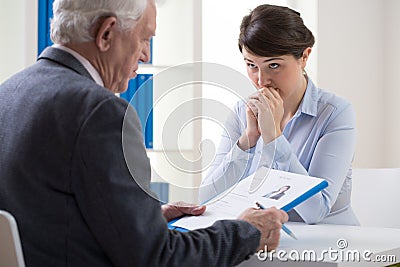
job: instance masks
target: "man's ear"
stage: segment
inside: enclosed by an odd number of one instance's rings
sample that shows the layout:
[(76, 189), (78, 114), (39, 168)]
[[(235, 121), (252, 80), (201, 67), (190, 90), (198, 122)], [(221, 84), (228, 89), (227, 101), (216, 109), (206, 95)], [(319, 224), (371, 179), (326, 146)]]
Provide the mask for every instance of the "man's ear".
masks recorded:
[(110, 48), (112, 39), (114, 37), (116, 28), (117, 28), (117, 19), (114, 17), (107, 17), (100, 25), (100, 26), (95, 37), (96, 44), (100, 51), (104, 52), (108, 50)]

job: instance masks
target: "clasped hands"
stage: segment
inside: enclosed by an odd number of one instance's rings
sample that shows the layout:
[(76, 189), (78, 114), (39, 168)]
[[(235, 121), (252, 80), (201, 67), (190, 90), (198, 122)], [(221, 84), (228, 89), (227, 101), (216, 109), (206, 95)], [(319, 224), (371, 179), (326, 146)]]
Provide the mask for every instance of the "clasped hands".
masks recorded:
[[(280, 231), (283, 223), (287, 222), (289, 216), (283, 211), (274, 207), (263, 210), (255, 208), (247, 208), (237, 219), (247, 221), (259, 230), (261, 235), (258, 251), (267, 247), (269, 252), (271, 250), (276, 249), (279, 243), (280, 235)], [(169, 203), (161, 206), (162, 213), (168, 222), (184, 215), (192, 215), (197, 216), (202, 214), (206, 211), (206, 206), (202, 206), (180, 202), (175, 202), (173, 203)]]
[(274, 140), (282, 134), (282, 123), (284, 112), (283, 100), (278, 90), (271, 87), (263, 87), (249, 97), (246, 109), (246, 118), (247, 122), (246, 129), (238, 141), (238, 145), (243, 151), (255, 146), (260, 136), (262, 137), (264, 143), (267, 144)]

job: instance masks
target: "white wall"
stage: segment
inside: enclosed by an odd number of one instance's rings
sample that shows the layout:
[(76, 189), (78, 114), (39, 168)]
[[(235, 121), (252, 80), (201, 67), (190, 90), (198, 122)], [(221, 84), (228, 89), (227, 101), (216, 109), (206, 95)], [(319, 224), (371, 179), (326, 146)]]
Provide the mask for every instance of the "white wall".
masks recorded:
[(384, 30), (383, 28), (385, 42), (384, 46), (384, 83), (385, 91), (382, 96), (384, 99), (385, 104), (384, 108), (385, 112), (383, 116), (384, 120), (383, 134), (378, 135), (384, 140), (384, 162), (383, 166), (388, 167), (400, 167), (400, 161), (400, 106), (399, 104), (400, 98), (400, 32), (399, 28), (400, 22), (400, 18), (399, 14), (400, 8), (400, 1), (396, 0), (385, 0), (383, 3), (383, 7), (385, 14), (383, 19), (384, 25)]
[(394, 13), (400, 9), (400, 1), (362, 0), (338, 0), (334, 1), (318, 1), (318, 76), (319, 86), (325, 89), (330, 90), (349, 99), (354, 105), (357, 113), (358, 141), (354, 165), (358, 167), (394, 167), (399, 166), (400, 156), (399, 157), (400, 144), (398, 139), (399, 127), (397, 121), (399, 94), (396, 89), (399, 84), (399, 66), (400, 55), (398, 51), (400, 35), (396, 25), (400, 25), (400, 18)]
[(14, 73), (35, 62), (37, 54), (37, 1), (16, 0), (10, 1), (4, 0), (0, 0), (0, 22), (2, 26), (0, 32), (1, 36), (0, 49), (0, 84)]
[[(381, 168), (377, 169), (365, 168), (356, 169), (353, 172), (353, 185), (351, 198), (352, 204), (352, 208), (360, 222), (361, 226), (374, 227), (383, 227), (400, 228), (400, 213), (396, 212), (398, 204), (395, 200), (397, 197), (397, 191), (400, 186), (400, 168)], [(379, 182), (376, 181), (379, 176)]]
[(196, 117), (201, 111), (195, 99), (201, 91), (192, 83), (184, 83), (188, 80), (193, 82), (197, 74), (191, 67), (176, 66), (195, 61), (199, 55), (198, 46), (195, 40), (202, 36), (195, 29), (198, 25), (197, 20), (201, 20), (196, 13), (198, 1), (166, 0), (157, 2), (157, 28), (153, 43), (153, 66), (148, 69), (144, 63), (140, 71), (146, 73), (159, 73), (153, 77), (154, 90), (153, 94), (154, 106), (154, 125), (153, 129), (154, 139), (154, 149), (148, 151), (153, 170), (152, 175), (152, 181), (161, 181), (169, 183), (169, 201), (183, 200), (192, 203), (197, 202), (197, 188), (201, 181), (201, 174), (195, 170), (199, 168), (197, 163), (198, 155), (197, 146), (200, 138), (201, 126), (197, 121), (188, 119)]

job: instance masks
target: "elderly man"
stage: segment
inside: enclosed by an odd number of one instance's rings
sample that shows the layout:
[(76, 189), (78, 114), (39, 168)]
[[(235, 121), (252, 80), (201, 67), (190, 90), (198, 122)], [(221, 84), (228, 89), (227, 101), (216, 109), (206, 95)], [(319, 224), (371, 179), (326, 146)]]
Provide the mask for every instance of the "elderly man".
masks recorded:
[(126, 121), (124, 136), (128, 143), (130, 151), (128, 160), (135, 166), (130, 171), (125, 160), (122, 145), (122, 129), (124, 116), (130, 105), (113, 94), (126, 90), (129, 79), (135, 77), (139, 62), (149, 61), (149, 42), (155, 31), (156, 8), (153, 0), (55, 0), (53, 8), (54, 16), (51, 26), (51, 37), (56, 45), (48, 48), (39, 56), (37, 63), (12, 77), (0, 86), (0, 208), (8, 211), (14, 215), (19, 226), (26, 266), (176, 266), (227, 266), (237, 264), (266, 244), (271, 250), (278, 245), (281, 225), (287, 221), (287, 214), (276, 209), (262, 210), (248, 209), (236, 220), (219, 221), (209, 228), (183, 233), (168, 229), (167, 221), (185, 214), (197, 215), (204, 212), (205, 207), (167, 204), (161, 207), (158, 201), (146, 193), (150, 182), (150, 167), (143, 143), (139, 121), (135, 112), (131, 120)]

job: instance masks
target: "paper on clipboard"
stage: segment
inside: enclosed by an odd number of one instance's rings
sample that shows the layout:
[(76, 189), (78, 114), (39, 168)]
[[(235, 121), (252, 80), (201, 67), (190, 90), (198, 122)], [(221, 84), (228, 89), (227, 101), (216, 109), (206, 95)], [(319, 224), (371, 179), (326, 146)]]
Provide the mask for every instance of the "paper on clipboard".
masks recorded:
[[(254, 207), (254, 202), (259, 201), (264, 207), (276, 207), (288, 211), (294, 207), (325, 188), (328, 184), (326, 180), (319, 178), (276, 170), (266, 168), (262, 167), (253, 174), (243, 179), (238, 183), (220, 195), (211, 200), (206, 203), (207, 209), (203, 215), (186, 217), (182, 218), (171, 224), (172, 226), (192, 230), (211, 226), (216, 220), (235, 219), (246, 209), (250, 207)], [(258, 179), (257, 189), (253, 190), (251, 182)]]

